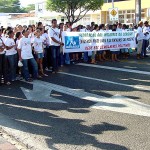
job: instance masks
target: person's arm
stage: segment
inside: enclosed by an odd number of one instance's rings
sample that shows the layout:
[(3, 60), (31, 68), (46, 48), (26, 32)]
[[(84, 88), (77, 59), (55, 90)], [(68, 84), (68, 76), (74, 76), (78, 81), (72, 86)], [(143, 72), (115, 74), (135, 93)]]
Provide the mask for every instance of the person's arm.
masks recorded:
[[(50, 37), (53, 41), (54, 42), (58, 44), (63, 45), (63, 43), (57, 40), (53, 37), (52, 30), (51, 30), (49, 34), (50, 34)], [(53, 32), (54, 32), (54, 31), (53, 30)]]
[(21, 49), (19, 49), (17, 48), (18, 54), (19, 56), (19, 60), (22, 61), (21, 53)]
[(15, 44), (11, 46), (9, 46), (9, 42), (8, 44), (7, 40), (5, 44), (6, 50), (9, 50), (17, 46), (15, 45), (17, 44)]
[(21, 39), (18, 44), (17, 51), (19, 56), (19, 60), (22, 61), (21, 52), (21, 46), (22, 48), (21, 44), (21, 42), (22, 44)]

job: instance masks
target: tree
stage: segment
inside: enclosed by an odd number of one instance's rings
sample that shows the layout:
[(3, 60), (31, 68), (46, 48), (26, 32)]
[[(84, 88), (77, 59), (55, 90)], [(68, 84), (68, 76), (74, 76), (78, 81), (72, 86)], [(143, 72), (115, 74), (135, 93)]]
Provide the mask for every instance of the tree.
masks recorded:
[[(47, 10), (55, 11), (60, 13), (64, 13), (67, 18), (68, 22), (75, 23), (82, 19), (87, 13), (87, 12), (91, 10), (94, 11), (99, 10), (103, 4), (104, 0), (47, 0), (47, 6), (46, 4)], [(75, 13), (78, 13), (77, 17), (76, 15), (75, 17)]]
[(20, 13), (25, 12), (21, 9), (20, 5), (20, 1), (18, 0), (0, 0), (0, 12), (7, 13)]
[(29, 12), (33, 10), (35, 10), (35, 4), (29, 4), (28, 6), (23, 8), (25, 12)]

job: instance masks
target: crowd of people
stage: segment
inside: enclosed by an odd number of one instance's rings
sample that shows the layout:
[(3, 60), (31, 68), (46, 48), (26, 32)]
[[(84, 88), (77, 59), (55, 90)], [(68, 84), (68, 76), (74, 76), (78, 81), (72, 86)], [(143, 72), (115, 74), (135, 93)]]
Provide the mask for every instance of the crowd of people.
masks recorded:
[(42, 22), (38, 22), (36, 25), (21, 26), (23, 25), (17, 25), (14, 28), (10, 27), (5, 28), (1, 26), (0, 33), (0, 85), (3, 84), (9, 85), (13, 82), (17, 80), (25, 79), (27, 82), (31, 82), (35, 79), (40, 79), (48, 76), (45, 71), (51, 71), (52, 73), (56, 73), (59, 71), (59, 67), (61, 67), (66, 64), (66, 65), (82, 62), (95, 64), (97, 60), (99, 62), (110, 60), (115, 62), (120, 61), (118, 56), (120, 56), (120, 52), (123, 59), (127, 59), (132, 49), (130, 48), (104, 50), (98, 51), (78, 53), (63, 53), (63, 48), (64, 44), (62, 41), (62, 32), (93, 32), (124, 31), (122, 30), (131, 31), (135, 31), (135, 41), (137, 45), (137, 59), (142, 59), (147, 56), (146, 51), (150, 43), (150, 26), (147, 20), (143, 23), (141, 20), (137, 26), (131, 24), (128, 26), (117, 22), (113, 25), (105, 24), (98, 25), (93, 22), (85, 26), (81, 25), (76, 26), (68, 22), (64, 23), (57, 24), (57, 20), (53, 19), (50, 26), (43, 26)]

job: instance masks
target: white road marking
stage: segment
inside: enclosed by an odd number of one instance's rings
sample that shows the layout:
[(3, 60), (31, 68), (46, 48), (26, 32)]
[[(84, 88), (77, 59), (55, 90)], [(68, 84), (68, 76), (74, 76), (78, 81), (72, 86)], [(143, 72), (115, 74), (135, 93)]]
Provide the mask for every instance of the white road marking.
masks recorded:
[[(45, 100), (42, 96), (46, 95), (46, 98), (48, 98), (49, 93), (53, 90), (58, 92), (62, 93), (79, 98), (85, 100), (96, 102), (98, 104), (96, 104), (90, 107), (93, 108), (111, 111), (119, 112), (124, 113), (150, 117), (150, 105), (147, 105), (143, 103), (135, 101), (135, 100), (120, 96), (117, 95), (110, 98), (108, 98), (94, 94), (86, 92), (82, 90), (78, 90), (50, 83), (42, 81), (37, 80), (33, 82), (33, 91), (22, 88), (21, 88), (29, 100), (33, 100), (32, 98), (34, 98), (34, 101), (37, 99), (41, 100), (39, 101)], [(47, 103), (48, 101), (51, 102), (50, 97), (49, 98), (49, 99), (46, 99)], [(40, 94), (37, 93), (39, 92)], [(64, 102), (63, 100), (62, 102)], [(56, 100), (57, 102), (57, 99)]]
[(76, 64), (76, 65), (89, 67), (98, 68), (111, 70), (115, 71), (113, 70), (118, 71), (127, 72), (139, 74), (146, 75), (150, 75), (150, 72), (137, 70), (128, 69), (113, 67), (106, 66), (96, 65), (90, 64), (78, 63), (80, 64)]
[(75, 77), (80, 78), (84, 78), (85, 79), (97, 81), (106, 83), (111, 84), (123, 86), (133, 88), (139, 90), (141, 90), (150, 91), (150, 88), (139, 85), (130, 85), (117, 82), (113, 82), (113, 81), (106, 80), (95, 78), (84, 76), (74, 74), (63, 72), (59, 72), (59, 74), (61, 74)]

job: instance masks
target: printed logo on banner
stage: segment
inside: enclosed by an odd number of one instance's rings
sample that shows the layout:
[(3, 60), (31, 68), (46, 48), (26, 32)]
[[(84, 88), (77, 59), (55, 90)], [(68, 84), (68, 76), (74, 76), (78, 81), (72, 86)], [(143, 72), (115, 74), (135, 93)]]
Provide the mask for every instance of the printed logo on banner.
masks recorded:
[(65, 36), (65, 48), (68, 49), (79, 49), (80, 47), (79, 36)]

